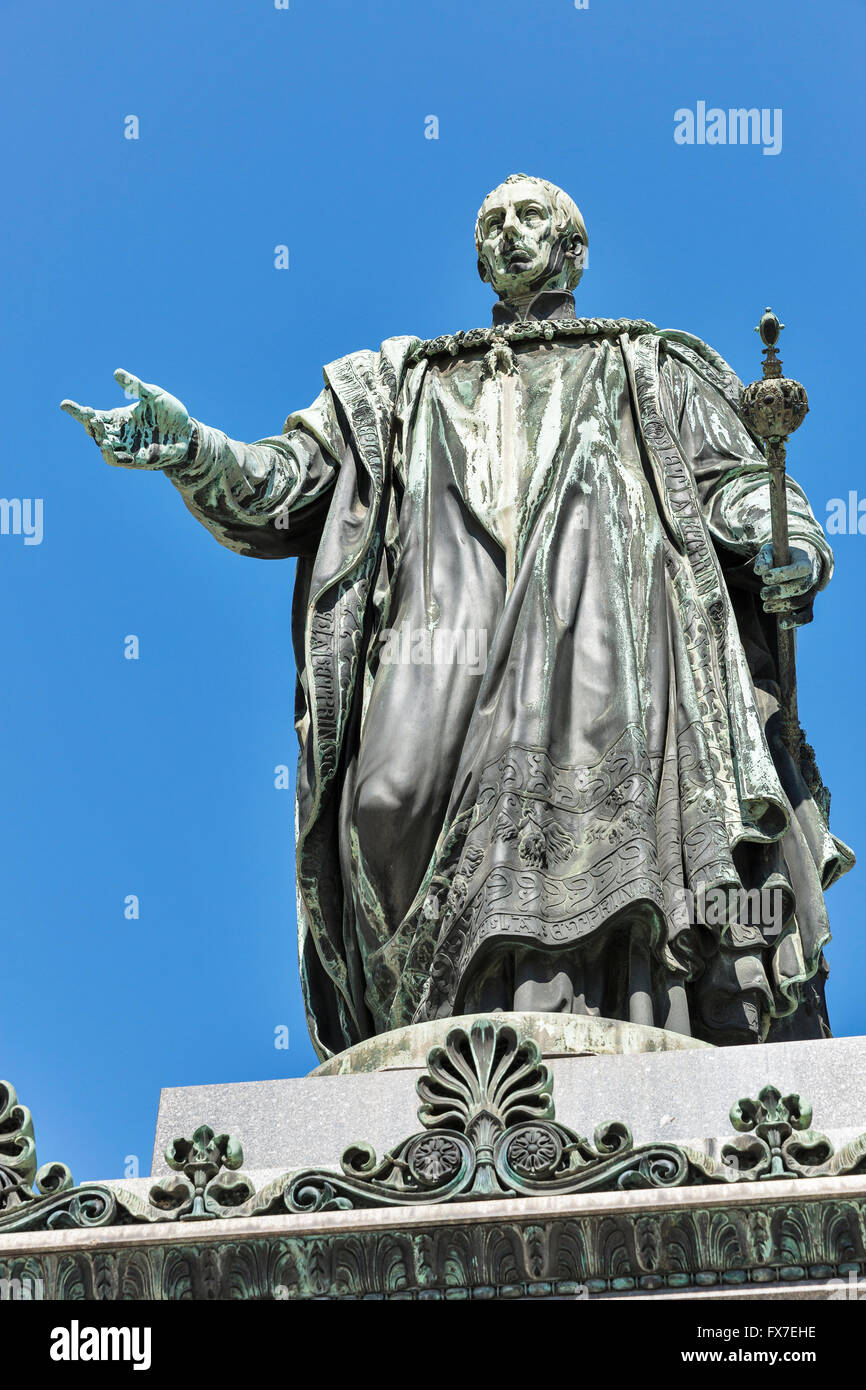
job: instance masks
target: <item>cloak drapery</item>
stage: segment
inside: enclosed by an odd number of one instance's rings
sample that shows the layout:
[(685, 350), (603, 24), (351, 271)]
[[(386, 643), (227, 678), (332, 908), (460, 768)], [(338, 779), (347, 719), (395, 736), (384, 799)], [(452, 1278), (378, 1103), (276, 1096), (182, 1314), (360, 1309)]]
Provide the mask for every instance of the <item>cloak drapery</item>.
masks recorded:
[[(424, 352), (416, 339), (399, 337), (331, 363), (315, 405), (288, 418), (283, 434), (248, 446), (200, 424), (194, 461), (167, 471), (195, 515), (229, 548), (261, 558), (298, 557), (292, 625), (298, 674), (297, 879), (301, 970), (311, 1035), (321, 1057), (413, 1020), (498, 1008), (562, 1009), (655, 1024), (724, 1044), (826, 1032), (820, 986), (829, 927), (822, 893), (852, 862), (778, 738), (773, 625), (763, 618), (751, 562), (770, 534), (767, 462), (738, 414), (739, 382), (721, 358), (697, 339), (640, 323), (596, 321), (571, 337), (554, 316), (550, 331), (493, 353), (452, 342), (450, 352)], [(818, 549), (829, 581), (833, 556), (800, 488), (788, 480), (790, 535)]]

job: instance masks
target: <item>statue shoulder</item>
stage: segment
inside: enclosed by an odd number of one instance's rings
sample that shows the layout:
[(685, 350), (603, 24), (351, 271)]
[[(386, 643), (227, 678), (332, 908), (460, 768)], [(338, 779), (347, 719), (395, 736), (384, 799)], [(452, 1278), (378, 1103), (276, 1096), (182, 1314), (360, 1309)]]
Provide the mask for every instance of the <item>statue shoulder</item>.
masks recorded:
[(401, 366), (420, 340), (414, 335), (401, 335), (384, 339), (378, 349), (359, 349), (333, 360), (323, 368), (326, 380), (330, 374), (346, 368), (351, 368), (364, 375), (379, 372), (384, 364), (389, 364), (393, 367)]
[(347, 420), (353, 434), (378, 450), (381, 441), (387, 437), (412, 350), (417, 346), (418, 338), (407, 335), (385, 339), (378, 350), (361, 349), (334, 360), (323, 368), (326, 393), (335, 403)]
[(373, 394), (381, 400), (382, 396), (395, 398), (410, 355), (419, 342), (418, 337), (403, 335), (385, 339), (378, 349), (361, 349), (334, 360), (324, 367), (323, 374), (326, 384), (339, 393), (350, 383), (354, 383), (355, 387)]
[(660, 339), (668, 355), (699, 371), (701, 375), (708, 376), (707, 367), (724, 379), (726, 386), (735, 386), (738, 393), (741, 385), (740, 381), (730, 364), (712, 347), (702, 339), (695, 335), (678, 329), (657, 329), (656, 334)]
[(667, 360), (681, 375), (684, 371), (686, 380), (697, 378), (715, 388), (739, 414), (742, 383), (730, 364), (713, 348), (701, 338), (681, 330), (673, 329), (656, 329), (656, 334), (661, 343), (663, 362)]

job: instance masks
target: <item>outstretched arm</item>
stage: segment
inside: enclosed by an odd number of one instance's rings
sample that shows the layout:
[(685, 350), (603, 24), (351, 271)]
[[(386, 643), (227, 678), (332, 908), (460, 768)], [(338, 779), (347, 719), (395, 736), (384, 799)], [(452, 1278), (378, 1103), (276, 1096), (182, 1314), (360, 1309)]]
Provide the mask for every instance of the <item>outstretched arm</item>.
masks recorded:
[(801, 487), (789, 476), (785, 479), (792, 563), (778, 568), (772, 564), (772, 535), (768, 463), (740, 418), (721, 394), (679, 361), (667, 357), (663, 364), (662, 378), (685, 453), (694, 473), (707, 524), (719, 549), (727, 554), (729, 582), (759, 589), (764, 611), (779, 617), (782, 628), (795, 628), (811, 621), (814, 596), (829, 583), (833, 570), (833, 553)]
[(223, 545), (238, 552), (260, 558), (279, 558), (315, 550), (342, 453), (342, 438), (328, 393), (324, 392), (309, 410), (288, 418), (284, 434), (249, 444), (231, 440), (223, 433), (194, 420), (179, 400), (119, 369), (114, 375), (119, 384), (140, 398), (134, 405), (103, 412), (65, 400), (61, 407), (84, 425), (110, 465), (164, 471), (180, 492), (189, 509)]

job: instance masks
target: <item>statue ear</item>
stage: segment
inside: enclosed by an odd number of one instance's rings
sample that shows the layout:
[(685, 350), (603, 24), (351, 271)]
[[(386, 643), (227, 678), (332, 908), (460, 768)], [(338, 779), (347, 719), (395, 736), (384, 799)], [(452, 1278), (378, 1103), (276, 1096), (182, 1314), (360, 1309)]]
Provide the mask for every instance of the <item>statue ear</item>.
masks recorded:
[(566, 253), (566, 257), (570, 265), (569, 288), (575, 290), (581, 279), (585, 269), (588, 247), (576, 233), (570, 240), (569, 247)]
[(478, 273), (482, 281), (486, 283), (490, 283), (490, 276), (487, 268), (480, 256), (477, 261), (477, 267)]
[(576, 268), (583, 268), (585, 262), (587, 249), (586, 244), (582, 241), (576, 232), (571, 239), (568, 253), (569, 257)]

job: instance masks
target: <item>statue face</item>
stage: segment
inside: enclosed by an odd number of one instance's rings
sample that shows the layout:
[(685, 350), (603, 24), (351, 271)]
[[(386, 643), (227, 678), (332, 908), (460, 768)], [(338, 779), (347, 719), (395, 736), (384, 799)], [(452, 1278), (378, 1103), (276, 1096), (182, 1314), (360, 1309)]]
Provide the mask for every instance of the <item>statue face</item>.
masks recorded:
[(480, 233), (479, 268), (484, 279), (489, 281), (502, 299), (516, 298), (546, 288), (562, 287), (566, 284), (568, 267), (563, 254), (562, 237), (554, 231), (553, 209), (543, 188), (527, 180), (501, 186), (488, 195), (480, 213)]

